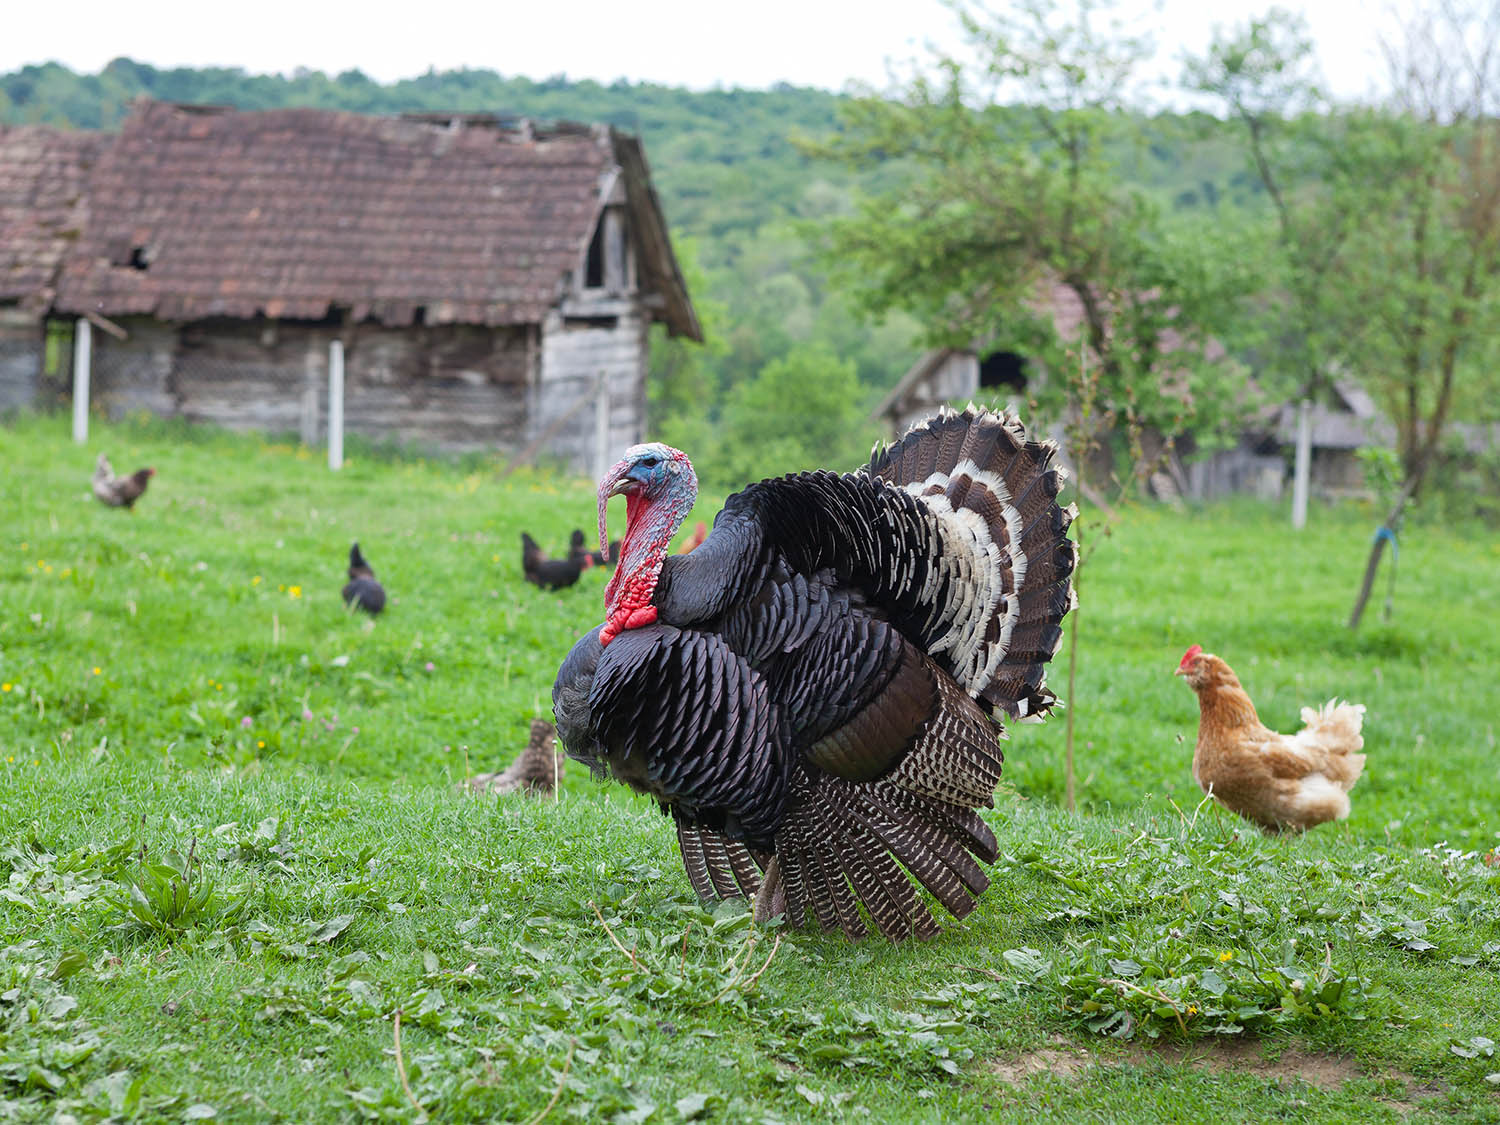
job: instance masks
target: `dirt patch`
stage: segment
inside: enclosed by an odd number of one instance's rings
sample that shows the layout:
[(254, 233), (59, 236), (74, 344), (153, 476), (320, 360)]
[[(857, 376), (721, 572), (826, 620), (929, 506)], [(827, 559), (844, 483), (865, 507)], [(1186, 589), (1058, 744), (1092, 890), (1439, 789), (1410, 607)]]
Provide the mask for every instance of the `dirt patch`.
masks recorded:
[(1012, 1058), (992, 1060), (987, 1066), (988, 1071), (1009, 1085), (1018, 1085), (1036, 1074), (1050, 1074), (1062, 1080), (1071, 1079), (1099, 1061), (1088, 1051), (1069, 1045), (1068, 1041), (1059, 1036), (1053, 1036), (1049, 1041), (1049, 1046), (1026, 1052)]
[(1339, 1089), (1350, 1081), (1364, 1077), (1394, 1079), (1406, 1086), (1405, 1099), (1381, 1099), (1406, 1113), (1418, 1107), (1413, 1104), (1446, 1092), (1441, 1083), (1424, 1083), (1411, 1074), (1385, 1069), (1367, 1075), (1353, 1057), (1314, 1052), (1292, 1045), (1277, 1051), (1254, 1039), (1215, 1039), (1186, 1044), (1170, 1042), (1134, 1042), (1119, 1044), (1117, 1050), (1090, 1051), (1060, 1036), (1052, 1036), (1045, 1047), (990, 1061), (985, 1069), (1008, 1085), (1020, 1085), (1037, 1075), (1048, 1074), (1066, 1082), (1077, 1078), (1091, 1068), (1146, 1064), (1183, 1065), (1211, 1072), (1249, 1074), (1268, 1082), (1297, 1081), (1327, 1092)]
[(1270, 1057), (1258, 1041), (1239, 1039), (1216, 1039), (1191, 1044), (1165, 1043), (1156, 1044), (1130, 1043), (1125, 1053), (1125, 1061), (1139, 1065), (1155, 1060), (1168, 1064), (1181, 1064), (1214, 1071), (1246, 1073), (1271, 1081), (1294, 1079), (1323, 1090), (1334, 1090), (1362, 1075), (1358, 1065), (1352, 1057), (1307, 1052), (1293, 1045)]

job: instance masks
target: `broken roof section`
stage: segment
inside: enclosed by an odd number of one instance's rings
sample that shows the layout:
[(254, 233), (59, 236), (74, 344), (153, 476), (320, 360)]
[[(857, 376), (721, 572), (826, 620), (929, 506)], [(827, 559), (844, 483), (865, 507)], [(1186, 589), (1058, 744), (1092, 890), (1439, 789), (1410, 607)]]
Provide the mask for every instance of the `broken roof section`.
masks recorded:
[(563, 124), (541, 129), (524, 120), (473, 115), (381, 117), (312, 109), (248, 111), (147, 101), (138, 104), (117, 137), (103, 148), (88, 178), (89, 215), (78, 245), (65, 259), (54, 305), (59, 312), (190, 320), (216, 316), (320, 320), (334, 314), (392, 325), (451, 323), (498, 325), (537, 323), (558, 303), (582, 262), (618, 169), (625, 181), (626, 205), (643, 288), (672, 334), (702, 339), (638, 141), (605, 128)]
[(77, 242), (86, 220), (85, 187), (90, 168), (112, 138), (95, 132), (69, 132), (43, 126), (0, 126), (0, 302), (16, 302), (39, 313), (50, 305), (54, 296), (53, 286), (61, 261)]

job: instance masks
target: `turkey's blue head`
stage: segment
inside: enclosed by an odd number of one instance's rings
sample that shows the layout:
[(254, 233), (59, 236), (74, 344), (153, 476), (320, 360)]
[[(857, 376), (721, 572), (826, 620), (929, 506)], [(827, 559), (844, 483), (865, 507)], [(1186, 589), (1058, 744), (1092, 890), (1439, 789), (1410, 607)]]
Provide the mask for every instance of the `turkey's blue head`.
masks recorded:
[(653, 442), (630, 446), (623, 458), (607, 472), (598, 487), (598, 527), (601, 551), (608, 552), (607, 503), (612, 496), (623, 495), (627, 497), (627, 540), (631, 538), (642, 518), (658, 513), (665, 515), (677, 514), (678, 520), (667, 536), (668, 540), (694, 503), (697, 495), (697, 480), (695, 472), (686, 454), (665, 444)]
[(621, 546), (621, 559), (605, 591), (606, 623), (600, 639), (606, 645), (621, 628), (639, 627), (656, 619), (650, 602), (671, 540), (696, 501), (698, 479), (686, 454), (662, 443), (647, 443), (630, 447), (623, 458), (608, 471), (598, 485), (598, 528), (601, 551), (608, 557), (607, 501), (613, 496), (625, 495), (627, 506), (627, 527)]

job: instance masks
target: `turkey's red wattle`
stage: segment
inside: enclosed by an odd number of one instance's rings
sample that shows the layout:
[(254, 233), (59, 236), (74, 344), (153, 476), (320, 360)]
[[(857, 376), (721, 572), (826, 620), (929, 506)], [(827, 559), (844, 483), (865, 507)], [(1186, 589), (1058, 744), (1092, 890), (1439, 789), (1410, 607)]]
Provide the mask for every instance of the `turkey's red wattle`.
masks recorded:
[(599, 637), (601, 645), (607, 645), (621, 630), (646, 626), (657, 621), (657, 611), (652, 599), (671, 541), (692, 503), (691, 496), (683, 504), (673, 497), (654, 502), (630, 492), (627, 498), (627, 529), (620, 548), (620, 561), (605, 590), (606, 620)]

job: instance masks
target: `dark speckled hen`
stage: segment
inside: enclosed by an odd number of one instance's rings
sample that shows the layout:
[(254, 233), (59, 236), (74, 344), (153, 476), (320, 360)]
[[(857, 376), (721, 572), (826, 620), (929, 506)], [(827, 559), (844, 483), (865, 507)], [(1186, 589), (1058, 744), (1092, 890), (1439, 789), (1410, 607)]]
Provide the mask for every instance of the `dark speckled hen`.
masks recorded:
[(1061, 479), (1051, 444), (1028, 441), (1016, 418), (973, 409), (929, 418), (851, 475), (816, 471), (758, 482), (729, 498), (705, 541), (689, 555), (668, 555), (669, 543), (696, 498), (696, 476), (685, 454), (658, 443), (633, 447), (599, 485), (600, 541), (606, 540), (605, 504), (613, 494), (627, 497), (627, 526), (618, 567), (606, 590), (606, 620), (573, 646), (552, 692), (559, 735), (571, 756), (659, 801), (674, 820), (687, 876), (703, 898), (755, 896), (757, 919), (785, 912), (788, 922), (864, 936), (870, 924), (893, 941), (939, 931), (918, 886), (956, 917), (966, 916), (989, 881), (979, 863), (996, 859), (996, 838), (975, 810), (990, 805), (1001, 772), (1003, 719), (1041, 720), (1056, 702), (1043, 680), (1071, 605), (1075, 548), (1066, 535), (1073, 513), (1056, 502)]

